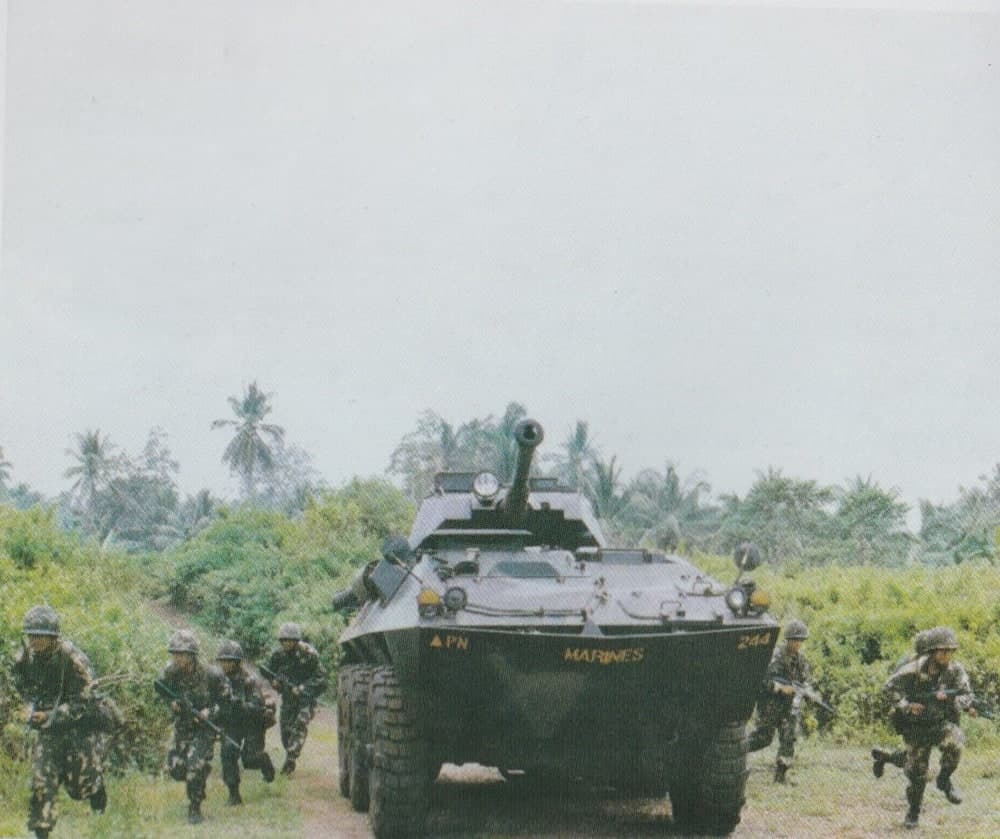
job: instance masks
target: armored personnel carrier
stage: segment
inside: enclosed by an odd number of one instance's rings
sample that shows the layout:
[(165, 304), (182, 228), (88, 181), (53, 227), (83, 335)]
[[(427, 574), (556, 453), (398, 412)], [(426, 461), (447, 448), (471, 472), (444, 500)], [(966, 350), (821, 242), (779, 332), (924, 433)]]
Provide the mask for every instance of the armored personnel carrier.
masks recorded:
[(509, 487), (488, 472), (438, 474), (435, 491), (420, 505), (409, 539), (388, 544), (383, 558), (363, 569), (333, 605), (358, 610), (339, 640), (343, 659), (338, 681), (340, 789), (358, 811), (367, 810), (376, 839), (422, 835), (432, 783), (444, 762), (495, 765), (503, 774), (606, 784), (647, 795), (669, 795), (674, 823), (685, 831), (725, 836), (739, 823), (747, 771), (745, 728), (779, 631), (766, 612), (767, 597), (742, 575), (760, 561), (751, 545), (737, 549), (737, 582), (724, 586), (682, 558), (643, 549), (609, 549), (587, 499), (551, 478), (529, 477), (532, 453), (544, 436), (539, 423), (525, 419), (514, 430), (520, 455)]

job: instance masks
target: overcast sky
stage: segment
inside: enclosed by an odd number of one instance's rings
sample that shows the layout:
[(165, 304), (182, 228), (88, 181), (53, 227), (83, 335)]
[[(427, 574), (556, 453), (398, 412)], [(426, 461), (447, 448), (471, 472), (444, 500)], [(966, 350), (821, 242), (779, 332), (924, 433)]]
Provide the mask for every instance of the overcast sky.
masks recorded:
[(831, 484), (869, 474), (909, 499), (950, 500), (1000, 460), (1000, 2), (848, 4), (836, 11), (815, 3), (374, 3), (123, 0), (14, 0), (7, 8), (2, 280), (0, 287), (0, 442), (18, 480), (52, 494), (62, 489), (74, 432), (97, 427), (134, 453), (155, 424), (169, 433), (184, 489), (236, 490), (220, 460), (227, 434), (208, 427), (229, 411), (225, 398), (254, 380), (274, 396), (274, 418), (331, 483), (384, 471), (393, 447), (428, 407), (457, 423), (521, 400), (546, 428), (551, 452), (578, 418), (587, 419), (605, 454), (617, 454), (627, 474), (671, 460), (685, 473), (703, 469), (716, 492), (743, 492), (768, 465)]

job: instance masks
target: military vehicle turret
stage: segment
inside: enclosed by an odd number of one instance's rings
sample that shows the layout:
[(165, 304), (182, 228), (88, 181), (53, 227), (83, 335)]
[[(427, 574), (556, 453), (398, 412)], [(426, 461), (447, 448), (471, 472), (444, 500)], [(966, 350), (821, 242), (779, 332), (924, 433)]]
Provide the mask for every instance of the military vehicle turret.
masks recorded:
[(532, 454), (544, 435), (539, 423), (524, 419), (514, 431), (519, 453), (514, 478), (507, 488), (490, 472), (438, 474), (434, 492), (421, 503), (409, 538), (388, 544), (383, 558), (364, 569), (334, 605), (358, 610), (339, 640), (343, 659), (338, 681), (340, 789), (358, 811), (367, 809), (376, 839), (421, 835), (427, 813), (430, 786), (443, 763), (475, 762), (531, 777), (574, 779), (670, 797), (674, 822), (686, 831), (725, 836), (740, 820), (747, 771), (745, 728), (779, 631), (766, 612), (767, 597), (742, 575), (760, 562), (756, 550), (744, 544), (735, 552), (739, 575), (731, 586), (716, 581), (679, 556), (641, 549), (609, 549), (587, 499), (552, 478), (529, 476)]

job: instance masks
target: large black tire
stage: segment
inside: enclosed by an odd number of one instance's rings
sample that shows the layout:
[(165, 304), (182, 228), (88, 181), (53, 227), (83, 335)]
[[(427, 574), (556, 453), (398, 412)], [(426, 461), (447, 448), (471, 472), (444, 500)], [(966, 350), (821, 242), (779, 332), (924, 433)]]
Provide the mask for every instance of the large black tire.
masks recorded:
[(350, 794), (349, 780), (350, 774), (349, 768), (350, 730), (350, 696), (354, 673), (358, 670), (356, 665), (349, 665), (341, 668), (338, 674), (337, 699), (337, 728), (338, 750), (339, 790), (343, 797), (348, 798)]
[(392, 667), (376, 669), (372, 680), (369, 703), (373, 748), (370, 782), (371, 802), (369, 818), (376, 839), (407, 839), (424, 835), (430, 795), (429, 768), (429, 752), (419, 711), (412, 697), (403, 690)]
[(695, 740), (688, 744), (683, 774), (678, 774), (671, 783), (670, 792), (673, 821), (682, 831), (700, 835), (725, 836), (730, 834), (740, 822), (740, 815), (745, 799), (745, 788), (747, 776), (747, 748), (745, 723), (727, 723), (718, 728), (714, 734), (700, 741)]
[(360, 666), (353, 675), (350, 693), (350, 746), (348, 754), (349, 766), (349, 798), (353, 809), (358, 812), (366, 812), (369, 808), (369, 746), (371, 742), (371, 730), (368, 706), (370, 685), (373, 671), (371, 667)]

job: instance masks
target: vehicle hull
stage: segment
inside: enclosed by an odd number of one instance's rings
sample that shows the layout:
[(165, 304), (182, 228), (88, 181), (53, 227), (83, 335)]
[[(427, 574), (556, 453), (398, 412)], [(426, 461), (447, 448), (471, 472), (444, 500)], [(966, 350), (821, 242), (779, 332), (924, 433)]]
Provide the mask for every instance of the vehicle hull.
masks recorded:
[(354, 638), (352, 652), (362, 660), (392, 664), (400, 679), (424, 707), (423, 717), (439, 762), (478, 762), (510, 768), (572, 769), (573, 774), (616, 779), (641, 764), (644, 774), (663, 778), (683, 755), (681, 745), (687, 733), (699, 736), (723, 724), (749, 719), (778, 633), (772, 622), (750, 625), (607, 636), (424, 626)]

